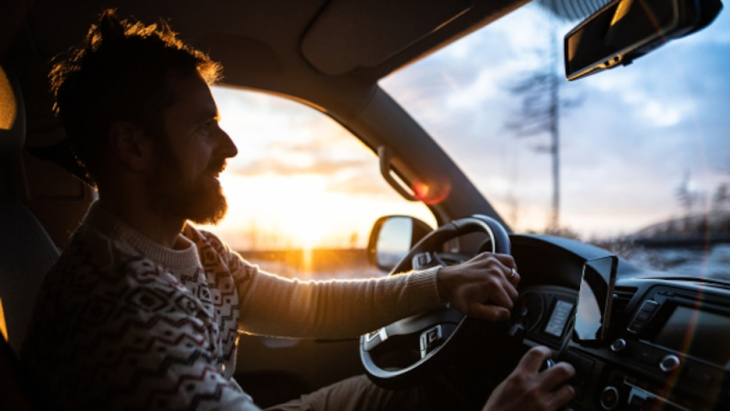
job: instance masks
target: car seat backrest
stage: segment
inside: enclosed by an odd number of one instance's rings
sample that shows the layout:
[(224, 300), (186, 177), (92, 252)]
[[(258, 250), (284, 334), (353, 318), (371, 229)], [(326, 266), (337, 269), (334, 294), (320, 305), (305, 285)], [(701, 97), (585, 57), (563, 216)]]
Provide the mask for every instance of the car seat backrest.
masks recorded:
[(0, 164), (5, 166), (17, 156), (21, 149), (25, 140), (26, 126), (24, 119), (24, 106), (17, 83), (14, 79), (11, 83), (11, 77), (0, 66)]
[(20, 163), (21, 151), (24, 143), (26, 127), (24, 106), (18, 82), (11, 72), (7, 71), (0, 65), (0, 329), (14, 351), (18, 353), (43, 277), (58, 256), (58, 250), (49, 236), (32, 212), (12, 194), (10, 189), (12, 172)]

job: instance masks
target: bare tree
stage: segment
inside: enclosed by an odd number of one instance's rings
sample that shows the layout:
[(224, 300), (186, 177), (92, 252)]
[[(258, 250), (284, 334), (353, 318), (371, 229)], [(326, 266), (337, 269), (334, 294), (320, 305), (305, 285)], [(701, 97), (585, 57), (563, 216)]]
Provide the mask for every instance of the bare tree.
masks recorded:
[(548, 224), (548, 231), (558, 230), (560, 226), (560, 117), (564, 109), (578, 105), (581, 101), (565, 99), (561, 96), (560, 89), (565, 83), (564, 78), (557, 71), (559, 50), (558, 37), (555, 20), (551, 18), (548, 30), (550, 40), (547, 48), (536, 51), (542, 60), (547, 62), (541, 67), (527, 73), (524, 77), (509, 88), (510, 93), (522, 98), (521, 110), (504, 125), (518, 137), (529, 137), (548, 136), (549, 142), (535, 147), (536, 151), (551, 154), (552, 195), (551, 212)]
[(717, 186), (715, 193), (713, 197), (713, 208), (718, 211), (730, 210), (730, 183), (722, 183)]
[(521, 111), (505, 124), (517, 137), (549, 136), (549, 143), (536, 146), (536, 151), (551, 154), (552, 193), (551, 211), (546, 231), (557, 233), (560, 229), (560, 119), (565, 109), (577, 106), (581, 103), (580, 99), (568, 99), (560, 95), (560, 89), (567, 83), (559, 71), (561, 45), (557, 28), (558, 21), (564, 22), (573, 21), (586, 17), (611, 0), (537, 0), (536, 2), (550, 15), (547, 31), (549, 42), (546, 48), (537, 51), (542, 61), (546, 62), (543, 66), (526, 74), (523, 79), (510, 87), (510, 93), (522, 97)]
[(687, 217), (691, 215), (695, 204), (697, 199), (695, 193), (691, 190), (690, 186), (690, 182), (691, 176), (689, 171), (686, 171), (684, 175), (682, 180), (678, 186), (675, 192), (678, 200), (684, 211)]

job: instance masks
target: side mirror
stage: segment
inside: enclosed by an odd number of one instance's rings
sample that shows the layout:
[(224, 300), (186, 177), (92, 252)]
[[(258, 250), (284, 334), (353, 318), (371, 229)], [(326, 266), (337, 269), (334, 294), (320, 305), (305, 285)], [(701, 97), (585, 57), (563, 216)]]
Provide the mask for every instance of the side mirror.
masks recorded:
[(722, 8), (721, 0), (614, 0), (589, 17), (566, 35), (564, 41), (565, 72), (568, 80), (573, 80), (621, 65), (628, 65), (634, 60), (673, 39), (681, 37), (703, 28), (712, 22)]
[(418, 219), (407, 216), (386, 216), (378, 219), (374, 225), (370, 235), (368, 246), (368, 260), (375, 266), (384, 271), (389, 272), (404, 258), (414, 245), (419, 241), (427, 234), (433, 230), (428, 224)]

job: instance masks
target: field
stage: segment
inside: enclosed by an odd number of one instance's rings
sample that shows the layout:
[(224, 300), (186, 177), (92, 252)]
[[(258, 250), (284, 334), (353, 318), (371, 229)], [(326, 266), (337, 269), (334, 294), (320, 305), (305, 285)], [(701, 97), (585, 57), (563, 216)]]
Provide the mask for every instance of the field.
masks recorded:
[(346, 279), (372, 277), (379, 277), (385, 274), (376, 268), (368, 261), (365, 249), (294, 249), (292, 250), (258, 251), (239, 251), (243, 258), (252, 263), (258, 265), (265, 271), (289, 278), (310, 279), (328, 279), (337, 278)]

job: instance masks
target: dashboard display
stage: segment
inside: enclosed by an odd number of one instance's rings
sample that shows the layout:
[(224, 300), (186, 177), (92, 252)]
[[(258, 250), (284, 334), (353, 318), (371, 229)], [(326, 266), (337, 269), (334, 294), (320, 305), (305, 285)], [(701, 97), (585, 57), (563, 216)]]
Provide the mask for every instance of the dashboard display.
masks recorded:
[(546, 333), (556, 337), (562, 337), (564, 330), (574, 306), (574, 304), (563, 300), (558, 300), (555, 304), (552, 312), (544, 331)]
[(727, 332), (730, 328), (730, 318), (722, 315), (678, 305), (674, 309), (664, 325), (654, 339), (655, 344), (702, 359), (709, 361), (724, 367), (730, 359), (730, 337)]
[(577, 306), (574, 325), (574, 338), (581, 342), (599, 342), (604, 340), (607, 335), (612, 305), (612, 300), (618, 259), (615, 255), (587, 261), (584, 265)]

